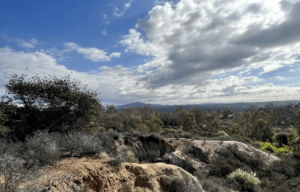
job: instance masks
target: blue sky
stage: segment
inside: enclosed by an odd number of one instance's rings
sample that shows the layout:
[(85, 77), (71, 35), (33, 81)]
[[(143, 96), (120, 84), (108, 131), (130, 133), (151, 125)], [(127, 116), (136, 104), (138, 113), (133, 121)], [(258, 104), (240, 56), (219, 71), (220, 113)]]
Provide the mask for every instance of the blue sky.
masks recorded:
[(80, 87), (98, 92), (98, 98), (103, 106), (112, 104), (116, 106), (137, 102), (168, 105), (178, 105), (199, 104), (211, 102), (221, 103), (299, 100), (300, 61), (300, 0), (285, 1), (275, 0), (271, 1), (263, 0), (250, 1), (238, 0), (201, 0), (161, 1), (155, 0), (91, 1), (36, 1), (9, 0), (11, 1), (0, 1), (0, 96), (4, 95), (6, 90), (5, 86), (9, 81), (9, 77), (15, 73), (19, 76), (27, 74), (27, 80), (37, 74), (43, 79), (49, 75), (60, 79), (69, 75), (72, 82), (80, 81)]

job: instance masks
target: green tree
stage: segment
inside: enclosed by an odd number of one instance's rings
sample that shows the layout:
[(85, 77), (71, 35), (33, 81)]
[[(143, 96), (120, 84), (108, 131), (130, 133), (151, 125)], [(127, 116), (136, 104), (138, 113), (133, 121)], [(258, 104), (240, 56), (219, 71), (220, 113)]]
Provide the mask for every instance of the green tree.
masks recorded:
[(274, 133), (272, 128), (269, 126), (267, 122), (262, 119), (258, 119), (260, 120), (256, 121), (254, 127), (251, 137), (255, 137), (258, 140), (265, 142), (267, 140), (271, 142), (274, 140), (272, 138)]
[(125, 116), (123, 123), (127, 132), (128, 131), (131, 129), (137, 129), (142, 122), (142, 120), (140, 116), (138, 115), (136, 115), (136, 109), (132, 107), (131, 108), (127, 108), (122, 111), (122, 112)]
[(117, 113), (118, 110), (116, 109), (114, 105), (106, 105), (107, 109), (106, 110), (106, 114), (112, 114)]
[(124, 130), (124, 126), (125, 118), (126, 118), (124, 113), (123, 113), (119, 111), (118, 112), (113, 114), (109, 115), (110, 124), (108, 125), (110, 125), (114, 128), (118, 130), (120, 132), (122, 132)]
[(212, 112), (207, 115), (207, 119), (205, 121), (206, 127), (206, 131), (207, 129), (210, 133), (214, 133), (217, 132), (218, 128), (219, 128), (218, 115), (217, 113), (213, 112)]
[[(4, 123), (6, 123), (13, 114), (15, 114), (16, 111), (18, 107), (14, 105), (8, 103), (12, 102), (10, 101), (6, 101), (8, 102), (1, 101), (0, 106), (0, 135), (3, 136), (7, 136), (5, 135), (11, 131), (11, 130), (8, 126), (4, 126)], [(4, 96), (2, 96), (1, 98), (3, 101)]]
[(146, 120), (145, 124), (149, 129), (150, 132), (153, 132), (160, 133), (162, 129), (164, 124), (163, 123), (156, 115), (157, 114), (153, 113), (152, 114), (149, 120)]
[[(47, 80), (42, 80), (38, 77), (33, 77), (34, 81), (24, 81), (24, 74), (19, 78), (15, 73), (11, 78), (6, 86), (8, 94), (14, 94), (14, 98), (22, 101), (18, 103), (25, 105), (17, 109), (16, 113), (18, 113), (22, 118), (19, 123), (19, 125), (14, 128), (13, 133), (17, 138), (19, 140), (24, 141), (27, 136), (37, 130), (46, 130), (50, 133), (54, 131), (67, 131), (63, 129), (63, 125), (69, 125), (68, 128), (75, 128), (80, 129), (91, 119), (104, 113), (102, 106), (98, 100), (94, 97), (97, 97), (97, 93), (85, 92), (80, 91), (76, 84), (65, 79)], [(42, 104), (49, 104), (47, 108), (43, 109), (44, 105)], [(38, 103), (38, 106), (33, 104)], [(7, 96), (7, 98), (12, 99)]]
[(193, 113), (189, 113), (189, 112), (185, 110), (181, 110), (180, 114), (178, 116), (179, 120), (180, 119), (182, 127), (183, 125), (183, 130), (188, 132), (189, 131), (194, 127), (196, 126), (196, 124), (195, 117)]
[(271, 125), (274, 126), (276, 125), (277, 117), (276, 113), (272, 112), (269, 114), (269, 120)]
[(147, 121), (145, 120), (149, 120), (151, 119), (153, 114), (158, 117), (160, 113), (158, 113), (160, 112), (151, 107), (149, 106), (151, 105), (147, 104), (143, 107), (140, 107), (136, 109), (137, 113), (137, 114), (141, 116), (143, 122)]
[(297, 131), (299, 137), (300, 135), (300, 110), (299, 110), (296, 117), (295, 126), (294, 126)]
[(234, 113), (235, 112), (231, 109), (228, 108), (224, 109), (224, 110), (222, 114), (223, 114), (223, 118), (227, 118), (227, 116)]
[(193, 108), (195, 109), (190, 109), (189, 112), (194, 114), (195, 120), (196, 120), (196, 124), (199, 125), (199, 124), (204, 122), (204, 114), (202, 109), (198, 108)]
[(177, 115), (181, 113), (181, 111), (185, 110), (181, 105), (179, 106), (177, 106), (175, 110), (175, 114), (177, 114)]
[(246, 137), (248, 137), (251, 132), (252, 132), (251, 128), (250, 121), (252, 118), (252, 116), (250, 112), (245, 112), (242, 116), (242, 117), (245, 121), (245, 125), (244, 128)]

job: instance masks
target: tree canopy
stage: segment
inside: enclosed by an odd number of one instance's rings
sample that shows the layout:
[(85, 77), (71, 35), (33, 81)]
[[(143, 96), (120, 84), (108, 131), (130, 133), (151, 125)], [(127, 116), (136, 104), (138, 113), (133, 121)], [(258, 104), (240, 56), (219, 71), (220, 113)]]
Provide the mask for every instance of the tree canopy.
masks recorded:
[[(20, 100), (19, 104), (23, 104), (23, 107), (18, 107), (15, 111), (15, 113), (22, 117), (20, 121), (10, 128), (17, 139), (24, 141), (25, 137), (29, 134), (39, 129), (46, 130), (50, 133), (54, 131), (63, 131), (63, 125), (70, 125), (66, 127), (73, 127), (77, 124), (77, 128), (85, 125), (92, 118), (105, 113), (100, 102), (97, 98), (97, 93), (85, 90), (81, 92), (76, 83), (69, 81), (69, 74), (67, 79), (57, 79), (55, 76), (55, 81), (47, 79), (48, 80), (41, 80), (38, 76), (32, 77), (32, 81), (24, 81), (24, 75), (18, 78), (18, 75), (14, 74), (9, 81), (9, 83), (4, 86), (8, 89), (7, 94), (14, 94), (13, 98)], [(2, 99), (7, 98), (10, 100), (2, 106), (7, 106), (12, 103), (12, 99), (6, 95), (0, 98)], [(9, 125), (9, 121), (5, 121), (4, 126)], [(47, 104), (48, 104), (48, 108), (42, 108)], [(11, 117), (10, 122), (15, 121)], [(34, 103), (38, 103), (38, 105), (34, 105)]]

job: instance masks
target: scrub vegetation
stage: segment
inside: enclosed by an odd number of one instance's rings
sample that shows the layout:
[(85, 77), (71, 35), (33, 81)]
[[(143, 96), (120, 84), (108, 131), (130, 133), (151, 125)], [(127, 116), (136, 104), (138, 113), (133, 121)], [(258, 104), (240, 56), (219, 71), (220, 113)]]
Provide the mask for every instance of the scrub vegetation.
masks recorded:
[[(136, 158), (117, 153), (110, 143), (114, 140), (118, 140), (121, 134), (126, 136), (125, 143), (130, 141), (137, 137), (146, 143), (152, 141), (157, 143), (162, 142), (163, 138), (187, 138), (198, 140), (240, 141), (258, 149), (266, 151), (280, 157), (282, 161), (277, 161), (267, 166), (262, 161), (259, 156), (250, 156), (246, 153), (241, 154), (236, 148), (230, 147), (221, 153), (214, 164), (209, 166), (209, 171), (199, 171), (195, 172), (184, 162), (178, 166), (197, 176), (205, 191), (265, 191), (280, 192), (289, 191), (293, 192), (300, 191), (300, 136), (300, 110), (294, 106), (276, 107), (269, 105), (262, 109), (257, 109), (253, 107), (244, 112), (236, 112), (230, 109), (220, 110), (216, 112), (205, 112), (198, 108), (187, 110), (180, 106), (173, 112), (161, 112), (147, 105), (141, 108), (129, 108), (119, 111), (112, 105), (105, 110), (97, 99), (97, 93), (92, 93), (88, 91), (80, 91), (76, 84), (66, 79), (45, 80), (35, 77), (35, 81), (24, 82), (24, 76), (20, 77), (14, 75), (6, 86), (9, 94), (13, 94), (15, 99), (21, 100), (25, 107), (18, 107), (12, 104), (13, 99), (7, 96), (3, 96), (0, 104), (0, 177), (4, 176), (6, 182), (4, 186), (0, 186), (0, 191), (17, 191), (18, 183), (22, 182), (25, 178), (33, 180), (40, 175), (39, 171), (42, 167), (55, 164), (65, 153), (86, 156), (97, 153), (105, 152), (114, 158), (111, 163), (120, 168), (123, 162), (152, 162), (158, 156), (150, 150), (148, 155)], [(187, 183), (183, 180), (176, 178), (164, 184), (169, 191), (187, 191)], [(23, 191), (45, 191), (45, 189), (34, 189), (29, 186)], [(130, 191), (130, 187), (125, 186), (119, 191)], [(43, 103), (50, 103), (49, 108), (42, 108)], [(32, 104), (40, 99), (38, 107)], [(20, 163), (21, 159), (26, 161), (25, 166)]]

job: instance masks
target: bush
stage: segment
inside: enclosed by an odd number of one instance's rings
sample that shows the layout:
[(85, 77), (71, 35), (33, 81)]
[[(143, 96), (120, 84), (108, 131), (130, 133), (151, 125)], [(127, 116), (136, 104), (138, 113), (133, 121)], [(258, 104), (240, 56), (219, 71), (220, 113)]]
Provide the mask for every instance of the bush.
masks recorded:
[(146, 120), (145, 125), (146, 123), (146, 125), (149, 129), (150, 132), (154, 132), (159, 133), (161, 132), (163, 126), (163, 122), (158, 118), (154, 118), (156, 117), (153, 118), (149, 120)]
[(291, 149), (287, 146), (283, 144), (283, 147), (279, 148), (277, 148), (270, 143), (266, 142), (259, 142), (261, 146), (260, 145), (260, 149), (266, 151), (270, 151), (271, 153), (275, 153), (286, 154), (291, 152)]
[(254, 187), (252, 186), (261, 184), (261, 182), (256, 176), (255, 178), (256, 174), (257, 173), (248, 173), (244, 171), (243, 171), (240, 169), (236, 170), (236, 171), (232, 173), (227, 176), (228, 180), (235, 180), (241, 184), (247, 184), (251, 185), (248, 187)]
[(288, 145), (288, 138), (286, 134), (284, 133), (280, 133), (275, 136), (275, 140), (278, 142), (280, 147), (282, 147), (282, 144), (287, 145)]
[(268, 141), (273, 142), (273, 138), (274, 132), (272, 128), (268, 125), (267, 121), (265, 121), (262, 119), (258, 119), (254, 126), (253, 130), (250, 136), (251, 137), (256, 137), (257, 140), (263, 141), (270, 140)]
[(218, 131), (217, 135), (218, 133), (218, 136), (228, 136), (228, 134), (224, 131)]
[(128, 159), (125, 159), (123, 155), (118, 153), (116, 149), (114, 150), (113, 150), (111, 157), (115, 158), (111, 160), (110, 161), (111, 166), (112, 166), (118, 169), (121, 169), (122, 167), (123, 162), (124, 162)]
[(174, 177), (170, 179), (170, 178), (166, 176), (162, 176), (160, 181), (163, 191), (168, 192), (185, 192), (186, 190), (186, 188), (184, 180), (178, 177)]

